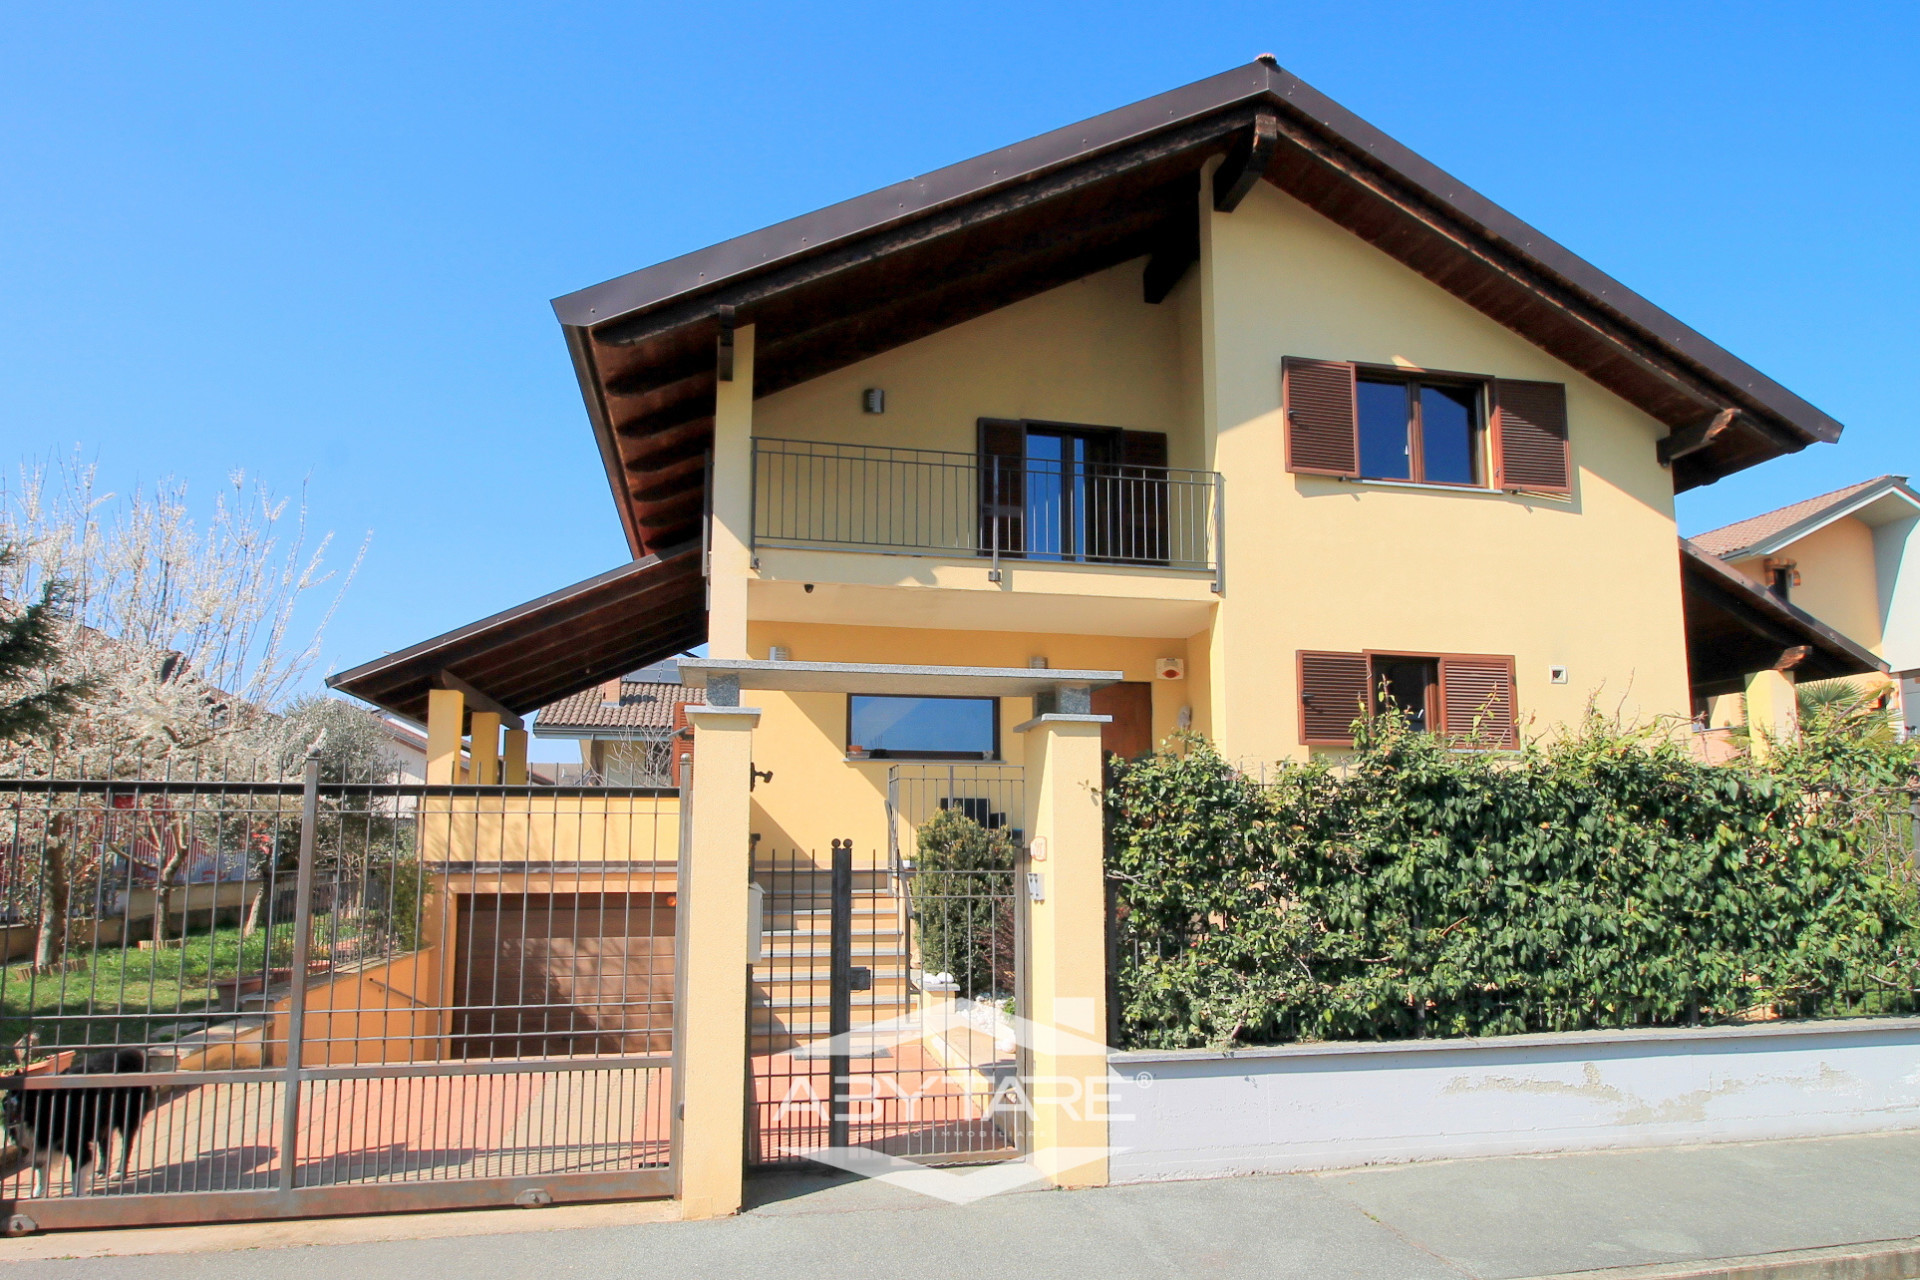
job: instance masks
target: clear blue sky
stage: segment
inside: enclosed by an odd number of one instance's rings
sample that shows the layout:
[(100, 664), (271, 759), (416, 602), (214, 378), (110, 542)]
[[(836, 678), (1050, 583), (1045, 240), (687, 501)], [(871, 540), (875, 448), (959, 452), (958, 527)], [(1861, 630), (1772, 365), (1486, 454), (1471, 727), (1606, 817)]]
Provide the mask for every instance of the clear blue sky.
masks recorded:
[(1168, 4), (818, 5), (102, 5), (7, 5), (0, 75), (0, 464), (84, 446), (114, 487), (176, 472), (205, 494), (230, 468), (245, 467), (287, 491), (308, 480), (314, 521), (351, 544), (373, 530), (370, 558), (328, 637), (325, 665), (337, 670), (614, 565), (626, 554), (549, 298), (1248, 61), (1263, 52), (1848, 424), (1842, 444), (1814, 448), (1682, 498), (1683, 529), (1696, 530), (1874, 474), (1920, 472), (1911, 420), (1920, 272), (1913, 229), (1920, 198), (1920, 115), (1915, 92), (1920, 6), (1906, 4)]

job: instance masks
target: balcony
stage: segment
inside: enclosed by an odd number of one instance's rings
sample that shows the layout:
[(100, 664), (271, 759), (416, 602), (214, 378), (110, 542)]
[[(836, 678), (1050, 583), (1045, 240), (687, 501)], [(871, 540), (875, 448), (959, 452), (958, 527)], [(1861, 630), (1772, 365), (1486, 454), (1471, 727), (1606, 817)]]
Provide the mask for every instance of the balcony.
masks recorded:
[(1184, 575), (1212, 574), (1214, 591), (1221, 589), (1224, 483), (1216, 472), (1066, 459), (1008, 458), (941, 451), (762, 438), (754, 441), (753, 546), (986, 560), (991, 581), (1000, 582), (1001, 564), (1109, 566), (1180, 571)]

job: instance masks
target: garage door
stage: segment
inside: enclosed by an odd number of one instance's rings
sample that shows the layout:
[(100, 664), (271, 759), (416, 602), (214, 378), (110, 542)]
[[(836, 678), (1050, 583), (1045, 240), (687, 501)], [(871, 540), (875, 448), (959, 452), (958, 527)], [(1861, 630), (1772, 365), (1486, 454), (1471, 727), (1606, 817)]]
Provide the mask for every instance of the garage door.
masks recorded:
[(671, 1052), (675, 912), (673, 895), (637, 893), (465, 894), (458, 912), (452, 1051), (459, 1058), (507, 1058), (664, 1053)]

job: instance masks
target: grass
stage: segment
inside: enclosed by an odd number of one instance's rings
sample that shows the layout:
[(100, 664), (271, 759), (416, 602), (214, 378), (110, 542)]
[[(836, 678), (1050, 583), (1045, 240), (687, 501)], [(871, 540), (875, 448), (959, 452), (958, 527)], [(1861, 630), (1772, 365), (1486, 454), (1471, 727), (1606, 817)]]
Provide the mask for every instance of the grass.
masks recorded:
[[(27, 962), (12, 963), (0, 972), (0, 1044), (13, 1045), (30, 1032), (37, 1032), (41, 1046), (144, 1045), (196, 1030), (210, 1011), (225, 1012), (229, 999), (214, 984), (239, 977), (265, 975), (269, 958), (283, 965), (291, 943), (283, 928), (273, 938), (263, 931), (243, 939), (238, 925), (200, 930), (167, 947), (144, 950), (118, 944), (96, 948), (69, 946), (69, 970), (34, 974)], [(169, 1033), (170, 1025), (183, 1022), (194, 1024)], [(76, 933), (88, 926), (76, 921)]]

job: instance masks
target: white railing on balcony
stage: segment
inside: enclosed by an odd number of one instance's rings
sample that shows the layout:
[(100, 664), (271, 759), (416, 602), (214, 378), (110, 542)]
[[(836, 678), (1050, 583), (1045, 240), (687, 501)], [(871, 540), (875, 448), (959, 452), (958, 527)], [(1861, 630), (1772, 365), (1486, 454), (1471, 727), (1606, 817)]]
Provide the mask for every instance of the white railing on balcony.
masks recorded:
[(942, 451), (761, 438), (754, 441), (754, 545), (941, 556), (974, 556), (1002, 560), (1154, 566), (1221, 573), (1224, 484), (1215, 472), (1108, 463), (1009, 458)]

